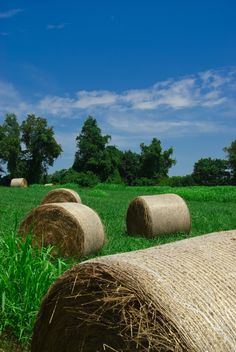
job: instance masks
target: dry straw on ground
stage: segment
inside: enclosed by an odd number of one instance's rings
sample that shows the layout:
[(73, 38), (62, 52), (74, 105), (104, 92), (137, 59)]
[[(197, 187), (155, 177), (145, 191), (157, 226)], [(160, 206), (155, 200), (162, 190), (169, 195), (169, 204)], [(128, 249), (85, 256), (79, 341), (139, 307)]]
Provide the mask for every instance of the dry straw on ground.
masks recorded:
[(73, 352), (117, 351), (122, 352), (145, 351), (160, 352), (231, 352), (235, 351), (236, 337), (236, 230), (221, 232), (193, 238), (144, 250), (98, 258), (77, 265), (65, 273), (53, 284), (44, 298), (35, 324), (32, 343), (32, 352), (66, 351)]
[(79, 194), (75, 191), (70, 189), (64, 188), (60, 188), (52, 190), (51, 191), (47, 193), (47, 194), (43, 199), (41, 203), (42, 204), (54, 203), (73, 202), (78, 203), (82, 203)]
[(105, 235), (102, 223), (97, 213), (90, 208), (84, 205), (76, 203), (52, 203), (42, 205), (32, 210), (21, 223), (19, 229), (19, 234), (25, 237), (32, 231), (33, 235), (33, 244), (40, 247), (49, 245), (53, 246), (52, 255), (72, 256), (78, 257), (98, 251), (103, 245), (105, 241)]
[(184, 200), (179, 196), (175, 194), (161, 194), (163, 195), (140, 196), (134, 199), (129, 205), (126, 217), (127, 231), (129, 235), (139, 235), (149, 237), (154, 237), (154, 236), (180, 232), (190, 232), (191, 226), (191, 220), (189, 210)]
[(11, 181), (10, 186), (13, 187), (27, 187), (28, 185), (27, 180), (24, 178), (13, 178)]

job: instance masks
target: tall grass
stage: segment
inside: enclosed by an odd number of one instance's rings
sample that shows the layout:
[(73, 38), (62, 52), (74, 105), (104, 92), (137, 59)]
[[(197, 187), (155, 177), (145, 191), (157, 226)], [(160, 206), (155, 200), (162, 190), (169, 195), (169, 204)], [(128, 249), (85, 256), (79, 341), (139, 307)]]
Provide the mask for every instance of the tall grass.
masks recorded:
[(0, 296), (0, 331), (7, 329), (13, 331), (19, 340), (23, 340), (28, 339), (32, 331), (33, 322), (42, 298), (50, 285), (62, 272), (65, 266), (64, 262), (60, 259), (50, 261), (50, 248), (39, 250), (32, 247), (32, 241), (30, 235), (24, 243), (14, 232), (12, 232), (0, 238)]

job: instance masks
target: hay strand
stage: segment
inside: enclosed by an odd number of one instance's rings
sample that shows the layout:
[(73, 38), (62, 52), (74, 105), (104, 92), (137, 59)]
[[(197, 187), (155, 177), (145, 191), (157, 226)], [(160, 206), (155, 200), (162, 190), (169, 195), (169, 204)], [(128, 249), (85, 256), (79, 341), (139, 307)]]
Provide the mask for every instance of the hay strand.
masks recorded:
[(75, 191), (70, 189), (64, 188), (60, 188), (52, 190), (46, 194), (41, 203), (41, 204), (56, 203), (71, 202), (78, 203), (82, 203), (79, 194)]
[(25, 238), (32, 230), (33, 236), (33, 244), (38, 247), (47, 246), (53, 246), (52, 255), (61, 255), (66, 257), (71, 256), (79, 257), (85, 255), (98, 251), (103, 245), (105, 241), (105, 235), (102, 223), (97, 213), (90, 208), (84, 205), (76, 203), (48, 203), (40, 206), (32, 210), (22, 221), (19, 228), (19, 234)]
[(51, 351), (83, 352), (108, 351), (131, 352), (135, 351), (150, 352), (235, 352), (236, 341), (236, 230), (210, 234), (148, 249), (94, 259), (77, 265), (65, 273), (53, 284), (44, 298), (35, 324), (32, 342), (32, 352)]
[(161, 194), (163, 195), (140, 196), (134, 199), (129, 205), (126, 216), (127, 231), (129, 235), (137, 235), (149, 237), (161, 236), (172, 233), (183, 232), (189, 233), (191, 228), (191, 219), (189, 210), (184, 200), (179, 196), (175, 194)]
[(11, 181), (10, 186), (13, 187), (27, 187), (28, 185), (27, 180), (24, 178), (13, 178)]

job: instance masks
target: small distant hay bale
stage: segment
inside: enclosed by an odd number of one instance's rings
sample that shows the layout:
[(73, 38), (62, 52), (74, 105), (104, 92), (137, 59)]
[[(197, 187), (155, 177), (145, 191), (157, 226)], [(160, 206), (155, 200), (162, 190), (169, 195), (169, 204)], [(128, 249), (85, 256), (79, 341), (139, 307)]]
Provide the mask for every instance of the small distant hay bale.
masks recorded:
[(63, 274), (51, 287), (43, 300), (34, 328), (31, 352), (67, 351), (74, 352), (112, 351), (167, 352), (235, 352), (236, 340), (236, 230), (214, 233), (143, 250), (97, 258), (77, 265)]
[(129, 205), (126, 217), (127, 231), (129, 235), (137, 235), (149, 237), (160, 236), (167, 234), (181, 232), (189, 233), (191, 228), (191, 219), (189, 210), (184, 200), (179, 196), (175, 194), (161, 194), (163, 195), (140, 196), (134, 199)]
[(53, 186), (53, 183), (48, 183), (43, 185), (46, 187)]
[(90, 208), (84, 205), (76, 203), (52, 203), (42, 205), (32, 210), (22, 221), (19, 228), (19, 233), (24, 239), (31, 231), (33, 235), (33, 245), (40, 248), (43, 246), (53, 246), (52, 255), (60, 255), (66, 257), (80, 257), (97, 251), (105, 244), (105, 232), (101, 221), (97, 213)]
[(79, 194), (75, 191), (70, 189), (64, 188), (60, 188), (52, 190), (51, 191), (47, 193), (47, 194), (43, 199), (41, 203), (41, 204), (56, 203), (71, 202), (78, 203), (82, 203)]
[(11, 181), (10, 186), (13, 187), (27, 187), (28, 185), (27, 180), (24, 178), (13, 178)]

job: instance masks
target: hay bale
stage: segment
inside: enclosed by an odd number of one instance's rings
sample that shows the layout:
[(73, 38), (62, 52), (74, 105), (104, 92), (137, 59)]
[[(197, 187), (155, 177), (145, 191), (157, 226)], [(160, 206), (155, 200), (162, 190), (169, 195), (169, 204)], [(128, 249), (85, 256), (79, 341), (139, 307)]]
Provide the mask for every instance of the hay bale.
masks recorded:
[(139, 235), (149, 237), (159, 236), (172, 233), (183, 232), (190, 233), (191, 223), (190, 212), (184, 200), (179, 196), (175, 194), (161, 194), (163, 195), (140, 196), (134, 199), (129, 205), (126, 217), (127, 231), (129, 235)]
[(48, 183), (43, 185), (46, 187), (49, 187), (55, 185), (52, 183)]
[(90, 208), (84, 205), (76, 203), (52, 203), (42, 205), (32, 210), (21, 223), (19, 229), (19, 234), (25, 238), (32, 230), (33, 236), (33, 244), (38, 247), (47, 246), (53, 246), (52, 255), (72, 256), (78, 257), (98, 251), (103, 245), (105, 241), (105, 235), (102, 223), (97, 213)]
[(127, 352), (134, 351), (171, 352), (231, 352), (235, 351), (236, 341), (236, 230), (214, 233), (143, 250), (97, 258), (77, 265), (65, 273), (53, 284), (44, 298), (34, 328), (32, 343), (32, 352), (66, 351), (71, 352), (118, 351)]
[(10, 186), (13, 187), (27, 187), (28, 185), (27, 180), (24, 178), (13, 178), (11, 181)]
[(52, 190), (51, 191), (47, 193), (47, 194), (43, 199), (41, 203), (41, 204), (56, 203), (71, 202), (78, 203), (82, 203), (79, 194), (75, 191), (70, 189), (64, 188), (60, 188)]

